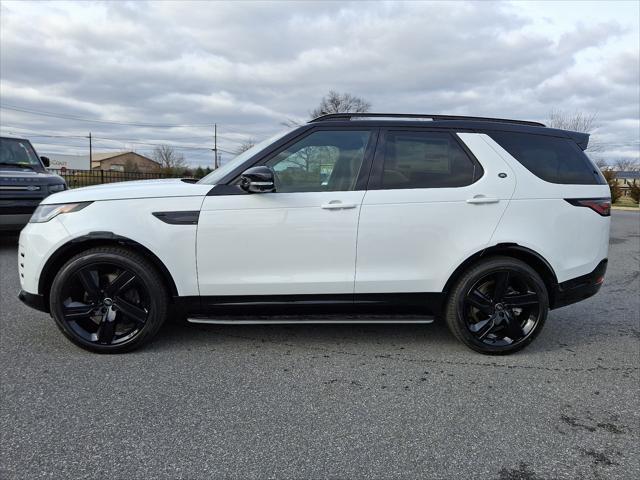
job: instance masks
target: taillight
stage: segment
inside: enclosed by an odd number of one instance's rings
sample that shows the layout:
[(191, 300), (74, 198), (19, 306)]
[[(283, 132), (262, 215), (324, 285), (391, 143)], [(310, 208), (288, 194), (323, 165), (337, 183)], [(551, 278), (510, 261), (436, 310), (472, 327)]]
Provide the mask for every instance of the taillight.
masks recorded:
[(569, 203), (575, 206), (583, 207), (587, 207), (591, 209), (602, 216), (610, 216), (611, 204), (611, 198), (590, 198), (588, 199), (564, 199)]

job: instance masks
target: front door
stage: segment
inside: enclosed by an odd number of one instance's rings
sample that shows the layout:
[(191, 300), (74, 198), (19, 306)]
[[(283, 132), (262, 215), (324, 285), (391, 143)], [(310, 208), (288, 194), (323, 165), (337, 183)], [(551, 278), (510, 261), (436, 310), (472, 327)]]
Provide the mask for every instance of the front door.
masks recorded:
[(367, 179), (369, 162), (375, 143), (376, 132), (368, 129), (334, 131), (318, 128), (291, 143), (257, 163), (273, 167), (275, 174), (276, 192), (238, 195), (212, 195), (205, 198), (199, 218), (196, 250), (200, 296), (246, 296), (324, 294), (352, 294), (354, 290), (357, 225), (364, 192), (362, 179)]

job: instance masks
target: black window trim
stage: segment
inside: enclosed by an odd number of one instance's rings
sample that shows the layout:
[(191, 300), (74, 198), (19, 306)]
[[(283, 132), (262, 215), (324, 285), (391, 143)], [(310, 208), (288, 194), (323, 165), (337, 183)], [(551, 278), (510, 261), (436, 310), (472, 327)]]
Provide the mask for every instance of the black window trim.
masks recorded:
[(400, 127), (384, 127), (380, 129), (377, 149), (375, 153), (374, 160), (366, 190), (407, 190), (410, 188), (385, 188), (382, 183), (382, 179), (388, 134), (391, 132), (416, 132), (425, 133), (429, 132), (442, 133), (448, 133), (461, 148), (471, 162), (474, 168), (472, 182), (466, 185), (455, 187), (422, 187), (413, 189), (464, 188), (474, 184), (484, 176), (484, 169), (473, 153), (457, 135), (458, 130), (438, 128)]
[[(292, 132), (256, 156), (248, 160), (225, 177), (220, 184), (214, 186), (208, 194), (209, 196), (226, 195), (249, 194), (236, 185), (243, 172), (249, 168), (256, 166), (264, 165), (291, 146), (317, 131), (367, 131), (371, 132), (362, 163), (354, 189), (349, 191), (357, 191), (366, 190), (367, 182), (369, 177), (374, 155), (379, 137), (380, 128), (374, 126), (352, 125), (345, 127), (337, 127), (333, 125), (308, 125)], [(294, 192), (297, 193), (321, 193), (319, 192)]]

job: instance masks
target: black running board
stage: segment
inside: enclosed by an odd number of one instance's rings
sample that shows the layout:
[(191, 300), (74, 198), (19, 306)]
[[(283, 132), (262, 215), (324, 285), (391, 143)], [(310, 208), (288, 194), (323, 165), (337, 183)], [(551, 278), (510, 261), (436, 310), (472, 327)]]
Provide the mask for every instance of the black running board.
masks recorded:
[(411, 315), (395, 316), (372, 315), (368, 316), (342, 315), (332, 315), (316, 316), (312, 315), (294, 316), (281, 315), (272, 317), (262, 316), (230, 316), (208, 317), (191, 317), (187, 319), (189, 323), (202, 324), (218, 324), (227, 325), (234, 324), (238, 325), (297, 324), (429, 324), (434, 322), (434, 318), (430, 316), (415, 316)]

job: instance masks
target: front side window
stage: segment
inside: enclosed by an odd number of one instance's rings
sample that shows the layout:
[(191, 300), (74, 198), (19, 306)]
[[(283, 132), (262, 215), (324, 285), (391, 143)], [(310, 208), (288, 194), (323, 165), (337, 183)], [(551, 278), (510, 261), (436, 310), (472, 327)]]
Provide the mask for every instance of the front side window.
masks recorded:
[(285, 130), (257, 144), (241, 153), (231, 160), (199, 180), (197, 183), (213, 185), (218, 184), (223, 178), (252, 157), (267, 148), (271, 145), (290, 133), (293, 130)]
[(387, 132), (382, 183), (382, 189), (442, 188), (447, 187), (459, 187), (469, 185), (480, 176), (480, 168), (475, 165), (452, 135), (447, 132), (392, 132)]
[(330, 131), (321, 130), (312, 133), (282, 151), (266, 163), (275, 170), (276, 192), (310, 192), (333, 191), (348, 191), (354, 189), (363, 161), (367, 145), (371, 135), (371, 131)]

